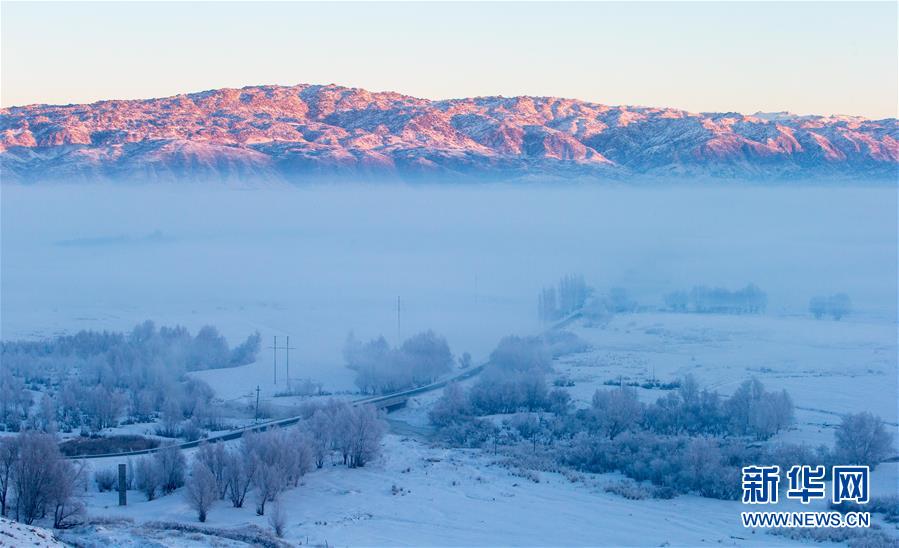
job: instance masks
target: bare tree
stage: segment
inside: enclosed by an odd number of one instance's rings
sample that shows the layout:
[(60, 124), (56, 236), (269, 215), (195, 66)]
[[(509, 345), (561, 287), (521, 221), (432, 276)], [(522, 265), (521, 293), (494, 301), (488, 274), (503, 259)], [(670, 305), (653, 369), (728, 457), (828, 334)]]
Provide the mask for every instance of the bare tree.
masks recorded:
[(220, 443), (211, 444), (203, 442), (200, 446), (196, 454), (196, 459), (205, 464), (214, 475), (219, 498), (224, 499), (228, 490), (229, 479), (226, 473), (226, 469), (227, 453), (225, 449), (224, 444)]
[(158, 469), (155, 465), (153, 460), (147, 457), (138, 459), (135, 468), (135, 484), (137, 489), (144, 493), (148, 502), (155, 499), (161, 482)]
[(287, 516), (282, 504), (278, 501), (276, 501), (273, 506), (268, 519), (269, 524), (278, 538), (283, 538), (285, 531), (286, 533), (287, 520)]
[(314, 463), (317, 468), (322, 468), (333, 444), (333, 415), (329, 413), (324, 409), (318, 409), (306, 423), (306, 427), (311, 443), (312, 454)]
[(354, 468), (363, 466), (377, 455), (380, 450), (380, 443), (386, 429), (385, 425), (379, 417), (377, 408), (371, 405), (363, 405), (351, 409), (347, 426), (350, 430), (348, 433), (350, 442), (349, 466)]
[(254, 476), (254, 485), (256, 489), (256, 513), (261, 516), (265, 514), (265, 509), (266, 503), (274, 501), (277, 496), (280, 492), (284, 483), (281, 472), (274, 464), (259, 463)]
[(601, 431), (611, 439), (632, 427), (640, 421), (643, 413), (643, 406), (639, 401), (635, 390), (629, 387), (623, 386), (613, 390), (597, 390), (594, 394), (592, 402), (592, 409), (596, 423)]
[(6, 518), (8, 511), (9, 495), (11, 491), (10, 486), (13, 479), (14, 468), (18, 458), (19, 449), (19, 445), (16, 439), (12, 437), (5, 437), (0, 440), (0, 515)]
[(197, 513), (200, 522), (205, 522), (210, 508), (219, 495), (216, 479), (213, 473), (206, 464), (198, 460), (192, 464), (190, 476), (186, 483), (185, 496), (189, 504)]
[(54, 483), (57, 479), (58, 463), (60, 459), (58, 447), (53, 436), (34, 432), (25, 432), (18, 436), (18, 458), (14, 464), (12, 485), (15, 504), (16, 519), (29, 525), (46, 512)]
[(167, 494), (184, 485), (184, 475), (186, 464), (184, 456), (181, 449), (177, 446), (173, 444), (162, 448), (153, 454), (153, 460), (159, 474), (160, 484), (163, 493)]
[(48, 499), (49, 505), (53, 510), (53, 528), (64, 528), (70, 526), (72, 518), (81, 515), (84, 510), (84, 505), (78, 496), (79, 484), (85, 479), (86, 467), (83, 461), (76, 464), (57, 456), (53, 479), (50, 485)]
[(253, 483), (257, 463), (253, 454), (247, 450), (245, 444), (242, 443), (239, 451), (229, 451), (226, 456), (225, 474), (227, 477), (227, 483), (228, 487), (227, 494), (234, 508), (241, 508), (245, 502), (246, 495)]

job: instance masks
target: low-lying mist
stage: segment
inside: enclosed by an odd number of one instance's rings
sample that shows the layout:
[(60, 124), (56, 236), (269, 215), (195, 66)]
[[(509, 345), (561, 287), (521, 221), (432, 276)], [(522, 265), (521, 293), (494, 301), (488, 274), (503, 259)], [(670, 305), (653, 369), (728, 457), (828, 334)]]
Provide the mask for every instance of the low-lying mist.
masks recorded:
[[(382, 334), (392, 343), (429, 328), (446, 337), (454, 353), (469, 351), (480, 361), (503, 335), (537, 331), (537, 292), (566, 273), (579, 273), (598, 290), (622, 286), (641, 306), (662, 306), (664, 294), (701, 285), (739, 289), (752, 282), (768, 294), (767, 314), (806, 314), (812, 296), (845, 293), (852, 297), (854, 321), (895, 320), (897, 267), (897, 188), (826, 187), (678, 187), (668, 188), (496, 186), (322, 186), (246, 190), (191, 186), (69, 186), (25, 187), (6, 185), (2, 189), (2, 339), (31, 337), (87, 329), (127, 329), (144, 319), (196, 329), (205, 324), (218, 325), (233, 344), (253, 329), (262, 332), (264, 347), (273, 335), (289, 335), (298, 376), (320, 376), (343, 367), (341, 348), (349, 330), (366, 339)], [(401, 298), (401, 322), (397, 326), (397, 296)], [(345, 371), (338, 382), (352, 384)]]

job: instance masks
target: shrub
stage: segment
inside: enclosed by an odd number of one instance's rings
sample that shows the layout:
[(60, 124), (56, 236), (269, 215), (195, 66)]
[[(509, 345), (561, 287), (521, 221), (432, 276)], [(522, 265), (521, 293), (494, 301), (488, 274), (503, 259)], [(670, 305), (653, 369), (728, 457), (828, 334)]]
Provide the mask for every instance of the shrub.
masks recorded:
[(631, 480), (618, 480), (620, 481), (610, 482), (604, 486), (604, 491), (615, 494), (630, 500), (642, 500), (652, 497), (652, 491), (648, 488), (637, 483)]
[(116, 470), (107, 468), (98, 470), (94, 473), (94, 478), (99, 492), (105, 492), (114, 490), (116, 487), (118, 479), (118, 475)]

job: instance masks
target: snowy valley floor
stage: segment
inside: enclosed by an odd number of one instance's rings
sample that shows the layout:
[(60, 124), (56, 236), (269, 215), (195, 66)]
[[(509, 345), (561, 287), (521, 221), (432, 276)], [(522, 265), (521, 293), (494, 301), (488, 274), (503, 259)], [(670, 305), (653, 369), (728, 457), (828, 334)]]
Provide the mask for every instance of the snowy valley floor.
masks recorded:
[[(289, 516), (287, 542), (334, 546), (480, 546), (517, 545), (542, 546), (577, 545), (607, 546), (714, 545), (770, 545), (790, 544), (786, 539), (743, 529), (738, 519), (742, 504), (685, 495), (671, 500), (628, 500), (603, 491), (603, 484), (620, 479), (616, 474), (583, 475), (575, 482), (558, 473), (537, 473), (537, 483), (479, 450), (452, 450), (432, 448), (416, 440), (391, 434), (386, 438), (383, 457), (365, 468), (351, 471), (335, 465), (309, 474), (300, 488), (288, 491), (282, 499)], [(117, 507), (115, 493), (94, 494), (90, 500), (90, 513), (97, 516), (133, 518), (137, 524), (146, 520), (195, 522), (193, 513), (179, 493), (147, 503), (134, 491), (129, 507)], [(254, 524), (267, 529), (267, 518), (256, 516), (250, 500), (246, 508), (233, 510), (227, 502), (218, 502), (209, 515), (207, 526), (233, 528)], [(133, 530), (109, 527), (96, 530), (92, 536), (100, 544), (123, 545), (136, 541)], [(895, 479), (895, 464), (878, 469), (878, 475)], [(169, 544), (157, 535), (144, 539), (164, 545), (180, 546), (180, 541)]]
[[(436, 391), (411, 400), (406, 408), (389, 416), (392, 433), (386, 437), (381, 458), (362, 469), (350, 470), (334, 465), (309, 473), (300, 487), (286, 492), (282, 500), (288, 516), (287, 542), (334, 546), (421, 546), (572, 545), (631, 546), (776, 545), (793, 543), (785, 538), (742, 528), (739, 519), (743, 504), (684, 495), (671, 500), (629, 500), (602, 490), (605, 484), (622, 479), (618, 474), (566, 474), (525, 472), (484, 450), (442, 448), (427, 440), (427, 410), (440, 393)], [(672, 380), (692, 371), (700, 381), (727, 394), (742, 381), (755, 375), (769, 388), (787, 388), (797, 407), (796, 424), (778, 437), (781, 441), (833, 445), (833, 431), (841, 413), (863, 410), (876, 412), (896, 430), (896, 358), (895, 325), (863, 320), (828, 322), (799, 317), (751, 317), (645, 313), (621, 315), (602, 327), (573, 326), (573, 330), (593, 346), (590, 351), (556, 359), (554, 377), (566, 377), (575, 383), (570, 390), (579, 406), (586, 405), (594, 391), (610, 380)], [(179, 533), (169, 536), (139, 528), (141, 522), (157, 520), (197, 524), (180, 491), (149, 503), (132, 491), (128, 508), (117, 507), (115, 493), (91, 493), (88, 504), (91, 517), (134, 519), (135, 526), (111, 525), (92, 529), (87, 537), (100, 545), (204, 545), (211, 540), (203, 535)], [(255, 516), (251, 499), (243, 509), (234, 509), (224, 500), (212, 508), (207, 525), (216, 528), (269, 528), (267, 518)], [(874, 497), (899, 493), (899, 463), (883, 463), (871, 477)], [(665, 394), (661, 391), (640, 389), (641, 398), (648, 401)], [(890, 536), (899, 537), (896, 526), (874, 519)], [(235, 371), (205, 372), (205, 376), (234, 376)], [(826, 510), (826, 503), (821, 501), (802, 510)], [(796, 510), (800, 507), (782, 503), (776, 510)]]

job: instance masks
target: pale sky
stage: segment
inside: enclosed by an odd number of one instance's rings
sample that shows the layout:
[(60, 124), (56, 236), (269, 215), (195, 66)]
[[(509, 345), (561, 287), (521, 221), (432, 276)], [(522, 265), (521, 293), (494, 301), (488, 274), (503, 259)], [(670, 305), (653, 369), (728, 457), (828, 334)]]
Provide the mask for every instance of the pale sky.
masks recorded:
[(897, 3), (726, 3), (360, 3), (2, 3), (0, 10), (0, 104), (7, 106), (41, 103), (78, 103), (114, 98), (149, 98), (216, 88), (263, 84), (332, 83), (436, 99), (483, 95), (556, 95), (605, 103), (676, 107), (694, 111), (789, 111), (802, 114), (853, 114), (876, 118), (897, 117), (899, 66), (897, 59)]

